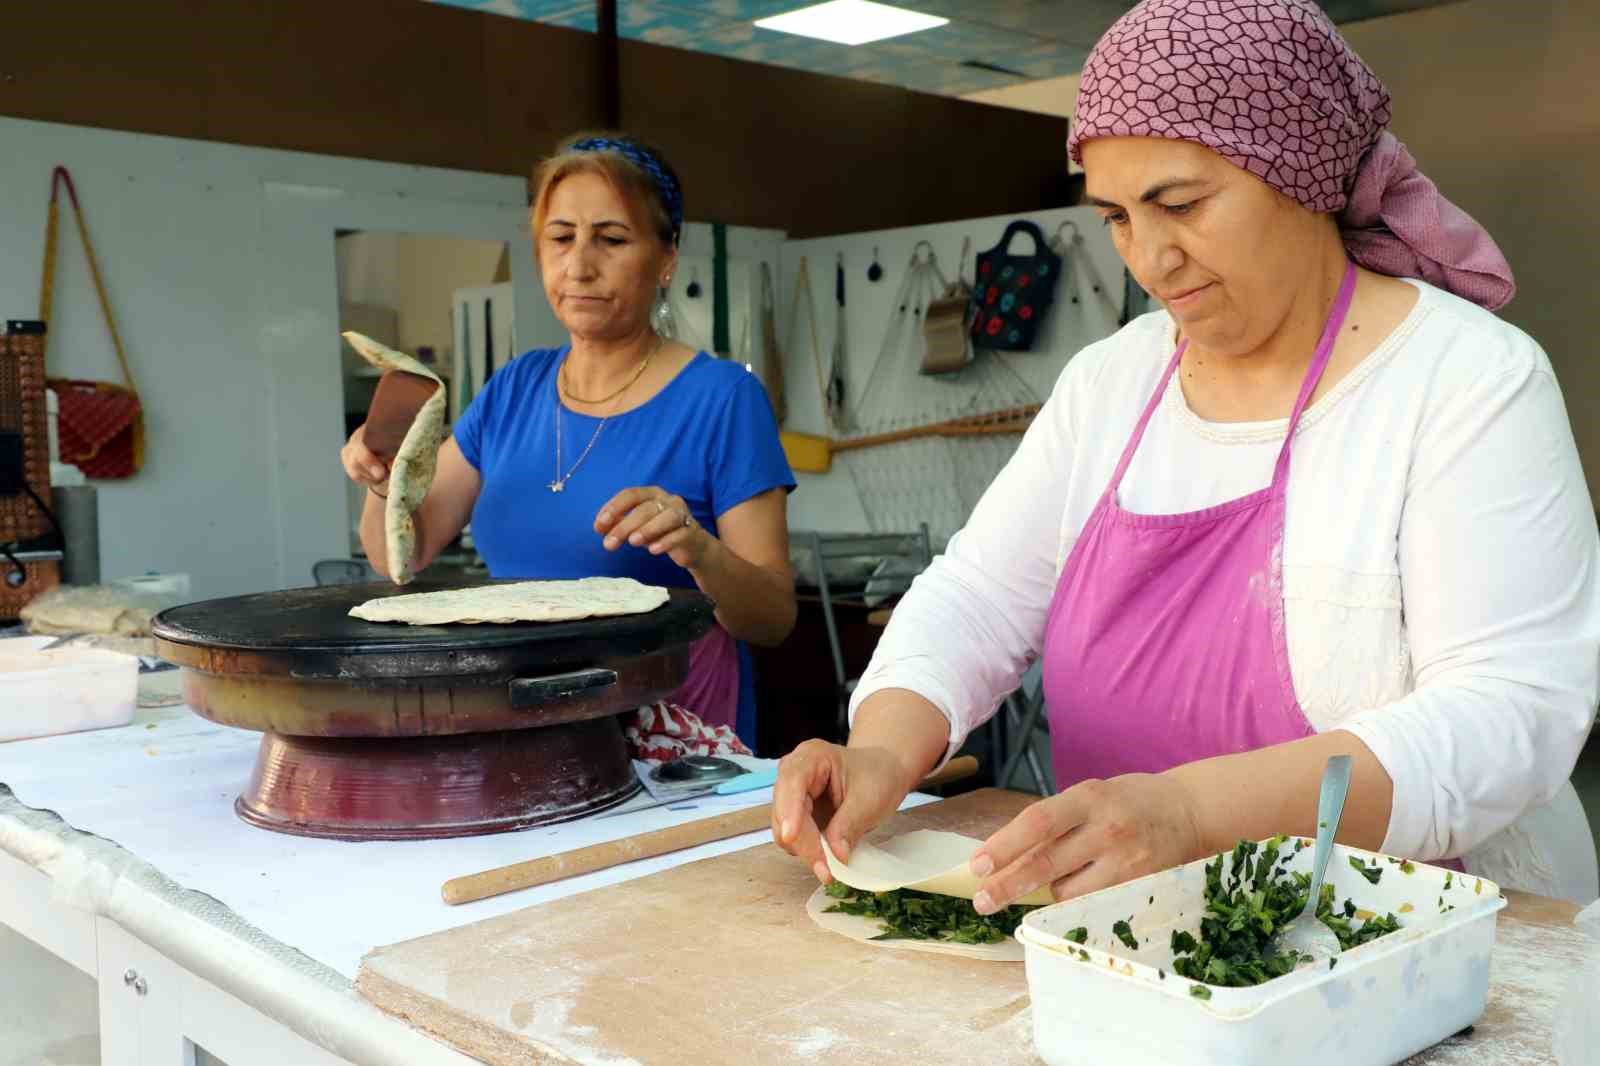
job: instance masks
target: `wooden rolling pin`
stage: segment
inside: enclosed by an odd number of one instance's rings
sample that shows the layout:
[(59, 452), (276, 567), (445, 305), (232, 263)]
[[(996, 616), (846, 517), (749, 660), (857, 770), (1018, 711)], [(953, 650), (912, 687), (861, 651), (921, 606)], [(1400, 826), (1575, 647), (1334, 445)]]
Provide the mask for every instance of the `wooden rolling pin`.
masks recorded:
[[(764, 804), (641, 834), (451, 879), (442, 886), (442, 898), (447, 904), (457, 905), (603, 870), (616, 866), (770, 828), (772, 813), (771, 804)], [(953, 759), (919, 785), (919, 790), (954, 783), (976, 774), (979, 763), (974, 756), (964, 756)]]

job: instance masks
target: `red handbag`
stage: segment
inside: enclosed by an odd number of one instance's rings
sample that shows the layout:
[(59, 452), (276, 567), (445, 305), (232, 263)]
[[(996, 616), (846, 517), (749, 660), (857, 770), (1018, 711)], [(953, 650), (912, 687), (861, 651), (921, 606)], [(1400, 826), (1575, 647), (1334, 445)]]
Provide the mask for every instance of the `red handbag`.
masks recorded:
[(72, 379), (51, 379), (49, 385), (57, 393), (59, 405), (58, 436), (61, 461), (77, 466), (87, 477), (97, 479), (120, 479), (132, 477), (142, 466), (144, 432), (141, 401), (134, 389), (110, 383)]
[(61, 461), (77, 466), (88, 477), (98, 479), (122, 479), (134, 476), (143, 466), (145, 435), (142, 405), (115, 322), (72, 178), (63, 166), (53, 170), (42, 274), (40, 319), (47, 324), (46, 344), (54, 294), (54, 278), (59, 226), (59, 191), (64, 186), (70, 198), (90, 271), (123, 377), (124, 384), (70, 379), (49, 379), (49, 387), (57, 393), (59, 408), (59, 444)]

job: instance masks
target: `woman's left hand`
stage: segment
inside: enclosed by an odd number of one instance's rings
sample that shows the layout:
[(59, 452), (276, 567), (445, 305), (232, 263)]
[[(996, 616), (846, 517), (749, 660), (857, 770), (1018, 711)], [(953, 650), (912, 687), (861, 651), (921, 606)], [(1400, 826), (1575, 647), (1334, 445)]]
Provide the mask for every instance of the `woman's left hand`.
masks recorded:
[(644, 549), (655, 555), (666, 554), (678, 565), (689, 570), (700, 569), (716, 540), (692, 517), (686, 501), (654, 485), (624, 489), (603, 506), (594, 523), (595, 531), (604, 537), (603, 545), (607, 551), (616, 551), (625, 544)]
[(973, 854), (972, 874), (983, 879), (973, 903), (980, 914), (991, 914), (1047, 884), (1058, 902), (1195, 859), (1205, 852), (1192, 794), (1184, 784), (1167, 775), (1131, 774), (1104, 780), (1084, 781), (1057, 795), (1035, 802), (989, 839)]

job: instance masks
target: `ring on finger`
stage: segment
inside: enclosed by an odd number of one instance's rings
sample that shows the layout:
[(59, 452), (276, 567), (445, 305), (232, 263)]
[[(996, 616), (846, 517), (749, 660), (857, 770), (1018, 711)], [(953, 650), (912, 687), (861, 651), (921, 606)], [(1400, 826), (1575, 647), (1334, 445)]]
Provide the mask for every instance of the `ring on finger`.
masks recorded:
[(664, 504), (660, 499), (654, 499), (653, 501), (656, 505), (658, 509), (658, 517), (666, 512), (667, 509)]
[(683, 521), (682, 524), (683, 528), (692, 528), (694, 521), (692, 515), (685, 510), (683, 517)]

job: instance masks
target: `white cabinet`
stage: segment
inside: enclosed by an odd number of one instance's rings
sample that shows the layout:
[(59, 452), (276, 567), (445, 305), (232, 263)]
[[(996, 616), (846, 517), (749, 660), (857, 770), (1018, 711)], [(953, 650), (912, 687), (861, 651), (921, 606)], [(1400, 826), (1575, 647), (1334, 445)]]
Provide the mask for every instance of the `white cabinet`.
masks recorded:
[(182, 1015), (183, 971), (103, 917), (97, 921), (99, 949), (98, 991), (101, 1023), (101, 1066), (196, 1066), (194, 1048), (183, 1036)]
[(349, 1062), (307, 1041), (250, 1006), (184, 969), (106, 918), (96, 919), (99, 954), (98, 988), (102, 1066), (256, 1066), (284, 1064), (295, 1066), (349, 1066)]
[[(35, 1066), (44, 1047), (68, 1055), (68, 1061), (91, 1061), (95, 1032), (89, 1003), (98, 1017), (99, 1063), (106, 1066), (471, 1066), (476, 1061), (366, 1004), (354, 991), (307, 980), (275, 956), (247, 949), (236, 964), (259, 970), (250, 987), (264, 987), (260, 1009), (175, 961), (113, 920), (89, 912), (61, 898), (49, 876), (0, 848), (0, 926), (18, 935), (0, 938), (0, 948), (26, 948), (0, 955), (0, 966), (13, 966), (0, 993), (12, 993), (0, 1012), (0, 1066)], [(216, 930), (199, 918), (175, 913), (171, 902), (150, 900), (151, 917), (168, 937), (216, 937)], [(268, 1011), (293, 1011), (297, 1026), (350, 1056), (349, 1060), (300, 1035), (290, 1025), (269, 1015)], [(95, 981), (93, 988), (64, 965), (43, 973), (41, 948)], [(47, 1004), (53, 1016), (37, 1027), (17, 1012)], [(72, 996), (72, 1009), (49, 997)]]

